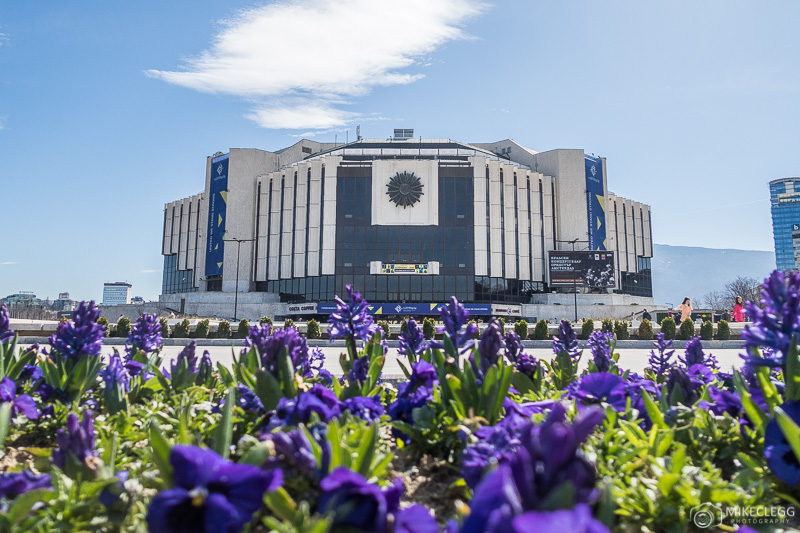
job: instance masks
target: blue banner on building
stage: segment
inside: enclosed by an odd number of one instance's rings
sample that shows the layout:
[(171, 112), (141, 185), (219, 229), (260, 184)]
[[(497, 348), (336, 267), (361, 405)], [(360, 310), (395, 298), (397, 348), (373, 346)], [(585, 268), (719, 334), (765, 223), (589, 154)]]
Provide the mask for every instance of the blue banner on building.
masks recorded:
[[(368, 308), (370, 313), (374, 314), (389, 315), (440, 315), (439, 308), (447, 304), (439, 303), (378, 303), (374, 304), (370, 304)], [(491, 304), (463, 304), (470, 315), (491, 315)], [(332, 302), (321, 302), (317, 304), (317, 312), (321, 314), (330, 314), (336, 310), (336, 304)]]
[(205, 275), (208, 276), (221, 275), (223, 271), (224, 251), (223, 235), (225, 234), (229, 154), (212, 159), (211, 170), (211, 181), (209, 195), (208, 228), (207, 233)]
[(606, 250), (605, 193), (601, 158), (586, 155), (585, 158), (585, 167), (589, 239), (589, 246), (590, 250)]

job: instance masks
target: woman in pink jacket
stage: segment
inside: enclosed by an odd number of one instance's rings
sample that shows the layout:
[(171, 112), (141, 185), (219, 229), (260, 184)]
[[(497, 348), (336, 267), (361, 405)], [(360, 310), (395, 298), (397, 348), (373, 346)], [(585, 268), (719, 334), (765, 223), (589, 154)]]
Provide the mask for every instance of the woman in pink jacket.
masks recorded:
[(735, 296), (735, 302), (733, 310), (733, 322), (745, 322), (745, 312), (743, 304), (743, 300), (741, 296)]

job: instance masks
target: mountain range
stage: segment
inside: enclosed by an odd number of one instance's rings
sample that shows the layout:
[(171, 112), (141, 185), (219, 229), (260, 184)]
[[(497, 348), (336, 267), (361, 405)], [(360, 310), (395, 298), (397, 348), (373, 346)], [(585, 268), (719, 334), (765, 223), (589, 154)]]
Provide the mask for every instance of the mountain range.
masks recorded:
[(679, 305), (685, 296), (692, 298), (695, 307), (700, 307), (704, 295), (712, 291), (723, 289), (724, 285), (740, 276), (754, 278), (760, 281), (767, 277), (776, 267), (774, 251), (763, 251), (676, 246), (654, 244), (653, 257), (651, 263), (653, 282), (653, 294), (656, 305), (669, 304), (673, 307)]

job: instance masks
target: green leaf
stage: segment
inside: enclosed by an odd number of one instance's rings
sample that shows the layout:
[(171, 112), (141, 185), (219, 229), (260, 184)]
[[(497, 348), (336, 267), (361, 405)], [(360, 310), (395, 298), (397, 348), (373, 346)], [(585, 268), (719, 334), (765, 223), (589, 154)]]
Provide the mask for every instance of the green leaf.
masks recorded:
[(800, 461), (800, 428), (785, 412), (781, 407), (776, 407), (774, 413), (779, 426), (791, 447), (797, 460)]
[(648, 393), (642, 388), (641, 394), (646, 411), (650, 419), (654, 425), (659, 428), (666, 429), (669, 427), (666, 423), (662, 413), (658, 406), (654, 402)]
[(785, 402), (800, 400), (800, 358), (798, 358), (798, 340), (796, 335), (793, 336), (790, 348), (785, 358), (785, 370), (784, 374), (785, 388)]
[(291, 398), (297, 396), (297, 384), (295, 380), (295, 373), (292, 361), (288, 353), (288, 350), (285, 346), (281, 351), (278, 357), (278, 372), (281, 384), (281, 389), (284, 397)]
[(252, 446), (243, 454), (238, 463), (252, 465), (260, 467), (265, 463), (270, 456), (269, 448), (265, 442), (259, 442)]
[[(12, 365), (7, 370), (6, 376), (13, 380), (17, 380), (19, 376), (24, 368), (26, 364), (31, 364), (35, 361), (37, 354), (35, 351), (32, 350), (25, 353)], [(2, 373), (0, 370), (0, 374)]]
[(8, 510), (7, 517), (12, 526), (20, 523), (28, 516), (33, 506), (40, 502), (48, 502), (56, 497), (55, 491), (43, 488), (33, 490), (20, 495), (15, 498)]
[(149, 438), (150, 444), (153, 454), (153, 459), (156, 466), (160, 472), (163, 479), (168, 486), (172, 486), (172, 479), (173, 473), (169, 458), (171, 446), (169, 442), (165, 437), (159, 428), (157, 423), (154, 419), (150, 421), (149, 432)]
[(335, 419), (328, 424), (327, 438), (330, 444), (331, 451), (330, 466), (331, 470), (342, 464), (341, 449), (341, 440), (339, 430), (339, 422)]
[(273, 410), (277, 405), (282, 396), (280, 384), (271, 373), (262, 369), (256, 373), (256, 381), (254, 391), (261, 401), (267, 411)]
[(218, 362), (217, 367), (219, 373), (220, 379), (225, 386), (229, 388), (236, 385), (236, 381), (234, 377), (231, 373), (225, 366)]
[(10, 423), (11, 412), (13, 403), (9, 402), (0, 403), (0, 450), (4, 449), (6, 436), (7, 436)]
[(225, 458), (229, 458), (233, 429), (233, 407), (236, 402), (236, 391), (232, 386), (228, 391), (225, 404), (222, 410), (222, 416), (213, 434), (213, 445), (212, 449)]
[(372, 424), (367, 433), (363, 437), (358, 449), (358, 455), (353, 465), (352, 469), (369, 479), (371, 463), (378, 443), (378, 428), (379, 424)]
[(267, 506), (276, 516), (283, 520), (294, 522), (297, 509), (297, 505), (292, 499), (290, 495), (281, 486), (277, 490), (264, 494), (264, 501)]

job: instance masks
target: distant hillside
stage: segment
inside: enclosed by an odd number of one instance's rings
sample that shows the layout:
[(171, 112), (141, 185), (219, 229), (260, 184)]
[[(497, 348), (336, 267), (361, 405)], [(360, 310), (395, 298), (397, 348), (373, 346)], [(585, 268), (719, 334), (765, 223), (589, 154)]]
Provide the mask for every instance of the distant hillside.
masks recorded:
[[(729, 249), (715, 249), (695, 247), (672, 246), (655, 244), (652, 262), (653, 288), (655, 303), (661, 305), (668, 303), (677, 306), (686, 295), (697, 301), (710, 291), (723, 289), (724, 284), (740, 276), (763, 280), (775, 267), (775, 256), (773, 252)], [(698, 307), (699, 301), (693, 306)]]

